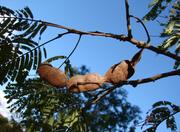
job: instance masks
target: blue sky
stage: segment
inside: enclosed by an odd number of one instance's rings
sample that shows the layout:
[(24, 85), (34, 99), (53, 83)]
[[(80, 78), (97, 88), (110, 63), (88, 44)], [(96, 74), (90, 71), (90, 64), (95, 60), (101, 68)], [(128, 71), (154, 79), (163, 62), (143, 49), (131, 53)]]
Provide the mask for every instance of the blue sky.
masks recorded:
[[(100, 0), (55, 0), (15, 0), (17, 1), (9, 0), (1, 0), (0, 5), (15, 9), (20, 9), (26, 6), (30, 7), (34, 15), (35, 19), (39, 19), (85, 31), (97, 31), (95, 30), (106, 32), (120, 34), (126, 34), (124, 0), (114, 0), (110, 1)], [(108, 68), (112, 65), (122, 60), (131, 58), (138, 50), (135, 46), (127, 42), (122, 42), (108, 38), (87, 36), (83, 36), (78, 48), (70, 59), (73, 66), (80, 66), (83, 64), (90, 68), (91, 72), (96, 72), (104, 75)], [(165, 100), (170, 101), (178, 105), (180, 105), (178, 80), (179, 82), (179, 76), (175, 76), (159, 80), (155, 82), (140, 85), (135, 88), (128, 86), (123, 86), (128, 92), (128, 99), (131, 103), (140, 107), (143, 112), (142, 115), (144, 117), (146, 112), (150, 109), (152, 104), (158, 101)], [(171, 59), (162, 55), (158, 55), (145, 49), (141, 60), (136, 69), (136, 72), (132, 79), (138, 79), (146, 77), (149, 77), (158, 73), (166, 72), (172, 70), (172, 68), (174, 61)], [(55, 55), (68, 55), (74, 46), (79, 36), (72, 35), (68, 35), (45, 46), (48, 52), (48, 57), (51, 57)], [(141, 18), (147, 13), (148, 3), (152, 0), (140, 0), (138, 1), (130, 0), (130, 13)], [(133, 36), (139, 40), (146, 40), (146, 36), (142, 27), (133, 20), (132, 21)], [(158, 35), (162, 31), (157, 22), (148, 22), (146, 25), (151, 36), (152, 35)], [(42, 38), (41, 42), (48, 40), (56, 36), (56, 35), (63, 30), (53, 28), (49, 28)], [(151, 37), (151, 43), (155, 46), (162, 41), (156, 37)], [(170, 131), (165, 129), (164, 124), (160, 126), (159, 131)], [(62, 63), (58, 61), (54, 66), (58, 66)], [(180, 122), (180, 114), (176, 116)], [(136, 130), (140, 132), (140, 129)]]

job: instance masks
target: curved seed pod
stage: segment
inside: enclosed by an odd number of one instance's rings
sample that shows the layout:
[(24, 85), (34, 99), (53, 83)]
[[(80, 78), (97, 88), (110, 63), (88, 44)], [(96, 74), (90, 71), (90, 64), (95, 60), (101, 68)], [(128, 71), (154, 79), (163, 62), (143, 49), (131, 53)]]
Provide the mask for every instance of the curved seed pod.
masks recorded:
[(135, 54), (132, 58), (131, 61), (130, 61), (132, 66), (135, 67), (136, 64), (140, 61), (142, 53), (144, 49), (143, 47), (142, 49)]
[(67, 78), (65, 74), (57, 68), (51, 67), (53, 66), (49, 64), (45, 64), (44, 62), (44, 64), (40, 64), (40, 65), (37, 71), (41, 79), (46, 81), (53, 86), (59, 88), (65, 87), (67, 82)]
[(102, 86), (102, 85), (104, 82), (104, 78), (99, 75), (95, 73), (91, 73), (91, 74), (82, 75), (78, 75), (74, 76), (71, 78), (69, 80), (67, 84), (68, 89), (72, 92), (79, 92), (90, 91), (95, 90)]
[(134, 73), (135, 71), (135, 65), (140, 61), (142, 52), (143, 52), (143, 49), (142, 49), (136, 53), (132, 58), (131, 61), (127, 60), (125, 60), (119, 63), (112, 66), (106, 73), (104, 77), (106, 82), (108, 82), (114, 84), (114, 85), (117, 84), (122, 83), (120, 82), (128, 80)]
[(124, 61), (123, 61), (118, 64), (113, 65), (106, 73), (104, 77), (107, 83), (108, 82), (114, 84), (114, 85), (117, 84), (122, 83), (120, 82), (125, 81), (129, 78), (134, 74), (134, 68), (131, 66), (130, 61), (126, 60)]

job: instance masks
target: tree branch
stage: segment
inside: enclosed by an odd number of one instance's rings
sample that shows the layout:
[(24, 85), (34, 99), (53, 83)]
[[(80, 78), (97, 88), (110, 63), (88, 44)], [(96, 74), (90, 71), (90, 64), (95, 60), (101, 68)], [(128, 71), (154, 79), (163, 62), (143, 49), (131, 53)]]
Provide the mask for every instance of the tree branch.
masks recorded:
[(57, 68), (60, 69), (65, 62), (67, 62), (68, 59), (69, 61), (69, 59), (76, 49), (79, 44), (79, 43), (81, 39), (81, 35), (80, 34), (77, 42), (75, 46), (71, 52), (61, 65)]
[[(94, 104), (96, 103), (110, 93), (115, 89), (123, 86), (124, 85), (133, 85), (131, 86), (135, 87), (140, 84), (146, 83), (153, 82), (162, 78), (168, 77), (171, 76), (179, 75), (180, 77), (180, 69), (178, 70), (176, 70), (164, 73), (158, 74), (154, 76), (147, 78), (134, 80), (126, 81), (122, 82), (121, 84), (115, 85), (108, 89), (102, 94), (101, 94), (103, 92), (100, 92), (100, 94), (97, 95), (96, 96), (91, 103)], [(101, 96), (98, 96), (99, 95)]]
[(151, 40), (150, 37), (149, 33), (145, 25), (142, 20), (135, 16), (131, 15), (130, 16), (130, 17), (134, 18), (138, 21), (136, 22), (140, 22), (143, 27), (145, 31), (147, 36), (147, 40), (146, 43), (148, 44), (150, 41)]
[(175, 54), (172, 53), (168, 51), (162, 50), (151, 45), (141, 41), (139, 41), (134, 38), (130, 38), (127, 36), (123, 35), (119, 35), (110, 33), (106, 33), (97, 31), (93, 32), (87, 32), (74, 29), (63, 26), (56, 24), (47, 22), (43, 22), (48, 26), (50, 26), (63, 29), (67, 30), (71, 33), (73, 33), (83, 35), (89, 35), (96, 36), (107, 37), (112, 38), (123, 41), (127, 41), (136, 46), (141, 48), (145, 48), (154, 52), (160, 54), (167, 56), (175, 60), (180, 61), (180, 57)]
[(171, 76), (180, 75), (180, 69), (178, 70), (176, 70), (164, 73), (158, 74), (154, 76), (148, 78), (133, 80), (127, 81), (126, 85), (128, 85), (128, 84), (133, 86), (134, 87), (135, 87), (140, 84), (151, 82), (153, 82), (157, 80)]
[[(110, 33), (101, 32), (97, 31), (90, 32), (82, 31), (71, 28), (66, 27), (61, 25), (56, 24), (44, 21), (31, 19), (22, 18), (18, 18), (16, 19), (20, 19), (32, 21), (41, 22), (47, 26), (55, 27), (57, 28), (64, 29), (68, 31), (68, 33), (72, 33), (82, 35), (87, 35), (98, 36), (111, 38), (116, 39), (121, 41), (125, 41), (129, 42), (134, 45), (140, 48), (145, 48), (154, 52), (158, 54), (161, 54), (171, 58), (175, 60), (180, 61), (180, 56), (176, 56), (178, 55), (172, 53), (168, 51), (162, 50), (151, 45), (146, 43), (146, 42), (139, 41), (134, 38), (130, 38), (127, 36), (121, 34), (121, 35), (114, 34)], [(12, 18), (16, 18), (14, 17), (9, 17)]]
[(171, 58), (175, 60), (180, 61), (180, 56), (179, 56), (168, 51), (163, 50), (155, 47), (142, 41), (139, 41), (133, 38), (129, 39), (126, 37), (125, 38), (124, 36), (123, 41), (127, 41), (134, 45), (138, 47), (147, 49), (154, 52), (158, 54), (161, 54)]
[(15, 58), (11, 60), (6, 63), (7, 64), (18, 59), (19, 58), (20, 58), (25, 55), (30, 53), (35, 50), (51, 42), (60, 38), (65, 35), (69, 33), (70, 32), (64, 32), (66, 33), (59, 34), (55, 37), (43, 43), (32, 49), (27, 52), (22, 54), (19, 56), (18, 56)]
[(127, 27), (128, 33), (128, 37), (131, 38), (132, 38), (131, 26), (130, 21), (129, 8), (128, 0), (125, 0), (126, 14)]

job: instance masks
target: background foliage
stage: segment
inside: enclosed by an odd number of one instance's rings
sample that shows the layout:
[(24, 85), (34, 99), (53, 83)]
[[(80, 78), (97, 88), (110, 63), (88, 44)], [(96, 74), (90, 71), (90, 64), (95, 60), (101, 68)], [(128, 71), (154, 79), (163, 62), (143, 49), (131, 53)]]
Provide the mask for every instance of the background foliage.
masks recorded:
[[(180, 52), (180, 5), (180, 1), (176, 0), (154, 0), (148, 5), (151, 9), (143, 18), (145, 21), (156, 20), (159, 22), (160, 26), (163, 26), (163, 31), (160, 35), (161, 38), (163, 38), (163, 42), (159, 44), (158, 48), (166, 51), (170, 51), (174, 50), (175, 54), (178, 56)], [(148, 131), (156, 131), (157, 127), (163, 122), (166, 121), (166, 125), (168, 129), (169, 128), (173, 131), (177, 131), (177, 128), (175, 119), (174, 115), (180, 112), (180, 107), (168, 101), (161, 101), (154, 103), (152, 107), (147, 114), (146, 121), (145, 121), (143, 126), (145, 125), (148, 129), (145, 130)], [(174, 67), (176, 69), (178, 69), (180, 62), (176, 60)], [(168, 12), (170, 13), (165, 13)]]
[[(174, 50), (175, 54), (178, 56), (180, 53), (180, 22), (179, 24), (180, 18), (180, 1), (176, 0), (153, 0), (149, 5), (149, 6), (151, 9), (144, 17), (143, 19), (146, 21), (154, 20), (161, 18), (160, 22), (159, 20), (158, 20), (159, 24), (164, 28), (162, 33), (161, 33), (160, 37), (164, 39), (162, 43), (160, 43), (158, 47), (163, 50), (167, 51), (171, 51)], [(174, 67), (176, 70), (180, 64), (180, 62), (178, 61), (176, 61)], [(168, 12), (170, 13), (165, 13)]]
[(46, 53), (45, 49), (42, 50), (39, 46), (38, 48), (38, 42), (33, 40), (36, 39), (38, 35), (40, 40), (42, 33), (45, 31), (46, 27), (42, 22), (38, 22), (28, 21), (32, 19), (33, 19), (33, 15), (29, 8), (27, 6), (23, 9), (14, 11), (8, 8), (1, 6), (0, 7), (0, 16), (1, 20), (0, 25), (0, 68), (1, 66), (0, 75), (0, 81), (1, 85), (9, 81), (12, 81), (23, 82), (26, 77), (31, 69), (36, 70), (42, 58), (42, 53)]
[[(67, 130), (80, 131), (87, 131), (85, 130), (94, 131), (98, 131), (119, 130), (123, 131), (129, 129), (133, 123), (137, 124), (140, 117), (139, 115), (140, 111), (138, 107), (132, 105), (126, 100), (127, 94), (125, 90), (119, 89), (113, 92), (97, 104), (87, 107), (83, 109), (86, 104), (87, 104), (87, 100), (91, 100), (95, 96), (98, 91), (78, 94), (74, 94), (70, 93), (65, 89), (57, 89), (49, 85), (41, 80), (37, 78), (35, 79), (29, 79), (21, 84), (17, 83), (8, 85), (5, 91), (6, 95), (7, 93), (8, 102), (11, 102), (12, 100), (16, 100), (10, 107), (12, 111), (16, 111), (22, 119), (21, 124), (30, 131), (49, 130), (63, 131)], [(73, 73), (86, 74), (88, 71), (85, 66), (81, 66), (80, 71), (77, 68)], [(131, 129), (135, 129), (132, 125)]]
[(0, 114), (0, 130), (3, 132), (14, 132), (12, 131), (17, 132), (22, 132), (21, 126), (13, 119), (10, 121), (6, 118), (4, 117)]

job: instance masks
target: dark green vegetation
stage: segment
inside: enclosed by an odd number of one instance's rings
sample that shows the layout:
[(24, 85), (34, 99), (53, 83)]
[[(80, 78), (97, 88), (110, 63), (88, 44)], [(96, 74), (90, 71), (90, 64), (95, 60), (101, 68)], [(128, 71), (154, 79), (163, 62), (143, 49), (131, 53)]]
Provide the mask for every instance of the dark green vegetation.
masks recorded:
[(8, 119), (4, 117), (0, 114), (0, 131), (3, 132), (22, 132), (21, 127), (16, 121), (12, 119), (11, 121), (8, 121)]

